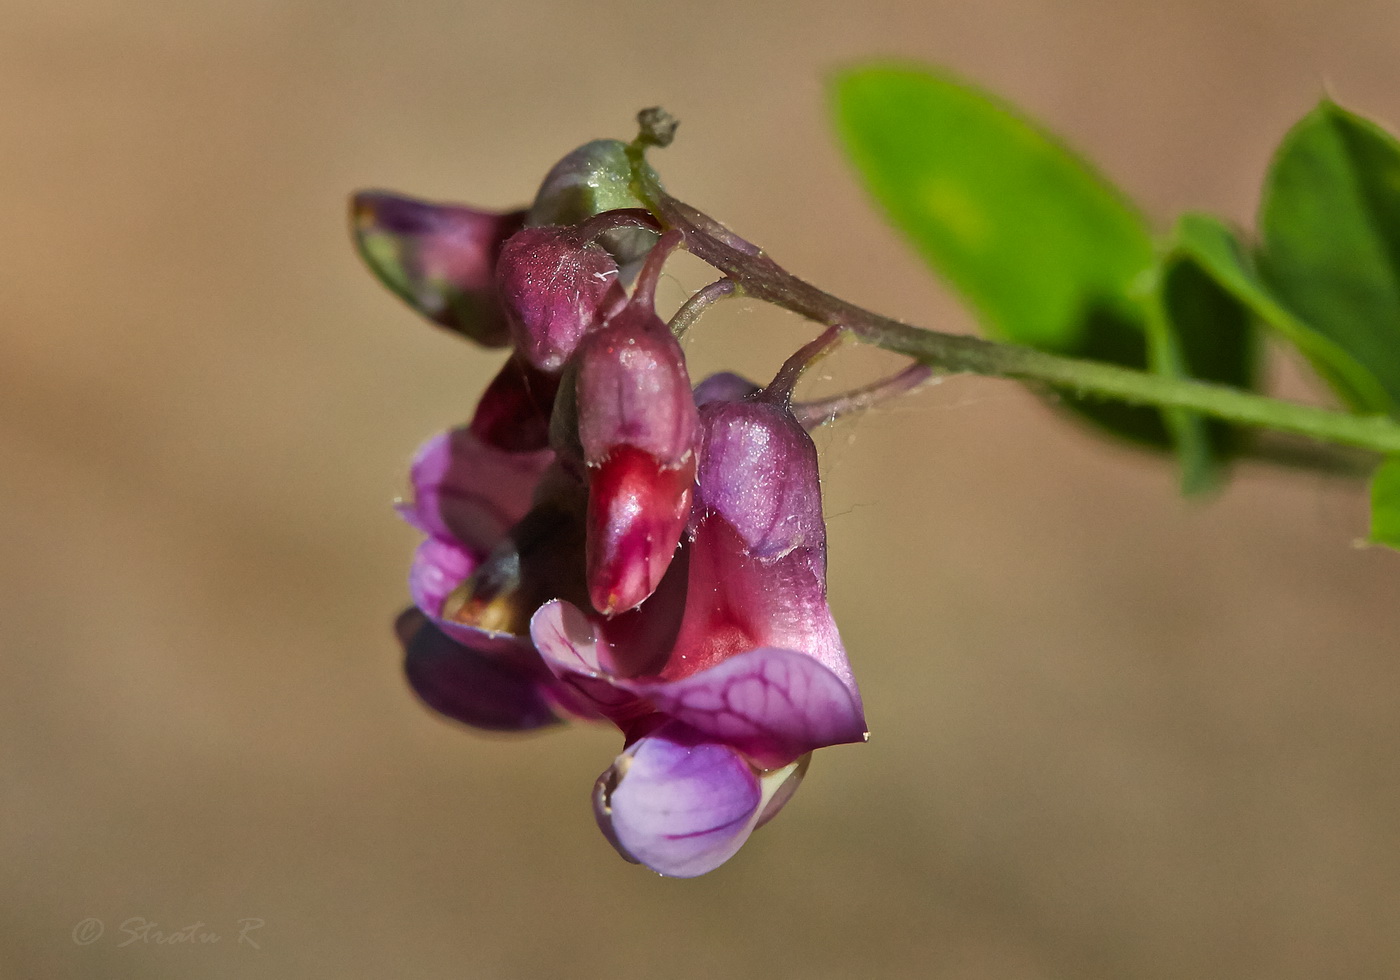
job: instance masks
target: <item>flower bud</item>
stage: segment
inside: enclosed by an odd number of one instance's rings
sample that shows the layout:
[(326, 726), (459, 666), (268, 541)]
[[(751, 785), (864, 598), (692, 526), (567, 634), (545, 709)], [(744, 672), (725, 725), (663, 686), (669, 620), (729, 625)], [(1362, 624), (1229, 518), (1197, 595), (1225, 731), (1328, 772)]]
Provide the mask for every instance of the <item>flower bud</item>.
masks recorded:
[[(525, 220), (527, 226), (572, 225), (603, 212), (627, 208), (641, 208), (645, 206), (632, 190), (631, 167), (626, 155), (626, 145), (618, 140), (602, 139), (585, 144), (565, 156), (546, 175)], [(624, 228), (610, 231), (601, 238), (601, 243), (615, 258), (619, 265), (626, 266), (643, 258), (656, 240), (656, 232), (638, 228)]]
[(438, 204), (378, 191), (356, 193), (352, 201), (353, 232), (362, 259), (385, 286), (429, 319), (486, 346), (504, 346), (510, 338), (507, 323), (497, 301), (494, 276), (497, 257), (504, 242), (522, 226), (525, 212), (489, 213), (454, 205)]
[(589, 336), (579, 350), (576, 395), (580, 441), (588, 466), (598, 466), (620, 445), (631, 445), (654, 456), (662, 466), (678, 466), (693, 455), (697, 437), (697, 414), (683, 352), (673, 336), (654, 313), (632, 304), (611, 320), (607, 327)]
[(589, 336), (580, 349), (574, 388), (580, 446), (588, 469), (590, 489), (587, 523), (587, 556), (589, 591), (595, 609), (609, 615), (636, 607), (653, 592), (670, 563), (689, 516), (694, 473), (698, 418), (682, 353), (676, 341), (652, 311), (633, 302), (603, 329)]
[(667, 467), (650, 454), (627, 444), (618, 448), (591, 473), (587, 526), (587, 576), (591, 601), (597, 610), (610, 614), (633, 608), (652, 594), (669, 567), (690, 513), (695, 469), (693, 457), (681, 466)]
[(822, 548), (825, 540), (816, 449), (811, 439), (787, 407), (760, 400), (737, 402), (714, 401), (704, 406), (704, 437), (698, 474), (699, 492), (706, 508), (723, 517), (741, 537), (749, 553), (762, 560), (780, 557), (799, 547)]
[(601, 245), (583, 242), (571, 228), (550, 227), (527, 228), (514, 235), (503, 247), (497, 267), (497, 286), (517, 350), (539, 370), (557, 374), (586, 334), (600, 326), (606, 316), (627, 299), (619, 281), (617, 262)]

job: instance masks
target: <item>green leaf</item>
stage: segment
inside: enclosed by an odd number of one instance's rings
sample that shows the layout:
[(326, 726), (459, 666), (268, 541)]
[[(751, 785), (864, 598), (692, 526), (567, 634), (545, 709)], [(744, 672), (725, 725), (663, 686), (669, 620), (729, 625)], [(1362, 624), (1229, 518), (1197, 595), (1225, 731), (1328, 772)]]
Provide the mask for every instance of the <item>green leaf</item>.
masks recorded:
[(1374, 473), (1371, 485), (1371, 518), (1370, 541), (1400, 550), (1400, 457), (1391, 457), (1383, 462)]
[[(1157, 269), (1148, 222), (1116, 188), (1052, 136), (993, 97), (942, 73), (911, 66), (873, 65), (841, 73), (831, 84), (837, 126), (847, 151), (870, 192), (931, 266), (970, 303), (990, 336), (1059, 353), (1235, 384), (1248, 380), (1251, 360), (1241, 358), (1243, 326), (1235, 301), (1198, 277), (1169, 268)], [(1210, 483), (1212, 438), (1199, 416), (1178, 412), (1164, 414), (1150, 408), (1066, 398), (1072, 407), (1114, 432), (1148, 444), (1175, 445), (1181, 455), (1185, 486), (1196, 490)]]
[(1387, 392), (1392, 406), (1400, 400), (1400, 144), (1380, 127), (1326, 100), (1287, 133), (1273, 160), (1266, 183), (1260, 217), (1263, 250), (1260, 269), (1272, 289), (1298, 317), (1339, 346), (1373, 374)]
[(1202, 214), (1186, 214), (1178, 221), (1173, 238), (1173, 249), (1196, 262), (1219, 286), (1246, 307), (1261, 321), (1295, 346), (1350, 407), (1361, 412), (1384, 413), (1390, 412), (1394, 404), (1376, 377), (1338, 344), (1291, 313), (1256, 273), (1234, 233), (1216, 217)]
[[(833, 87), (837, 125), (848, 152), (872, 194), (925, 258), (976, 308), (988, 332), (997, 337), (1063, 353), (1083, 353), (1094, 335), (1097, 310), (1137, 323), (1143, 313), (1131, 294), (1132, 282), (1153, 264), (1153, 246), (1146, 221), (1119, 192), (1055, 139), (990, 96), (945, 75), (922, 69), (879, 66), (852, 70), (836, 77)], [(1097, 326), (1114, 332), (1128, 325)]]

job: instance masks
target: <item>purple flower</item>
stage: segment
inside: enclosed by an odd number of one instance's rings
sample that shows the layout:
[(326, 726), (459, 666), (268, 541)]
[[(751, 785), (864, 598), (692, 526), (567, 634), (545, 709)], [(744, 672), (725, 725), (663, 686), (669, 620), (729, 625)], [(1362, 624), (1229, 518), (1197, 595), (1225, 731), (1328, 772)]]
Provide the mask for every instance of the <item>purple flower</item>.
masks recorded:
[(419, 698), (439, 712), (473, 726), (493, 730), (523, 730), (554, 722), (560, 713), (590, 716), (594, 713), (546, 671), (528, 636), (528, 617), (546, 597), (581, 592), (556, 586), (581, 566), (582, 536), (556, 532), (579, 523), (582, 504), (558, 509), (555, 485), (571, 482), (558, 473), (554, 454), (544, 443), (546, 424), (539, 419), (541, 406), (529, 396), (530, 371), (512, 358), (485, 393), (471, 425), (442, 432), (421, 447), (411, 466), (412, 499), (398, 505), (402, 517), (425, 534), (410, 569), (409, 588), (415, 607), (401, 615), (396, 627), (405, 652), (405, 673)]
[(837, 329), (795, 354), (766, 389), (725, 373), (692, 388), (683, 351), (654, 306), (661, 266), (683, 237), (640, 208), (626, 145), (605, 139), (578, 148), (549, 171), (529, 211), (495, 214), (373, 191), (354, 197), (354, 231), (362, 257), (385, 284), (430, 319), (489, 346), (511, 346), (510, 355), (483, 395), (469, 424), (439, 434), (420, 448), (411, 466), (412, 499), (398, 505), (403, 518), (423, 533), (408, 578), (413, 605), (396, 622), (408, 682), (423, 702), (443, 715), (488, 731), (531, 731), (571, 717), (612, 721), (624, 735), (623, 751), (597, 781), (593, 804), (600, 828), (623, 856), (664, 874), (690, 878), (718, 867), (791, 799), (817, 748), (865, 738), (862, 703), (826, 599), (826, 544), (816, 452), (804, 426), (837, 416), (859, 398), (792, 407), (791, 388), (812, 360), (834, 347)]
[(686, 538), (654, 595), (633, 612), (610, 618), (585, 612), (565, 599), (547, 603), (532, 617), (531, 634), (549, 669), (624, 731), (628, 747), (600, 781), (594, 802), (600, 825), (622, 854), (664, 874), (686, 877), (701, 874), (728, 860), (753, 830), (786, 802), (806, 754), (825, 745), (861, 741), (866, 733), (860, 698), (825, 597), (825, 546), (815, 449), (783, 399), (767, 392), (739, 401), (712, 401), (700, 411), (701, 443), (694, 505)]

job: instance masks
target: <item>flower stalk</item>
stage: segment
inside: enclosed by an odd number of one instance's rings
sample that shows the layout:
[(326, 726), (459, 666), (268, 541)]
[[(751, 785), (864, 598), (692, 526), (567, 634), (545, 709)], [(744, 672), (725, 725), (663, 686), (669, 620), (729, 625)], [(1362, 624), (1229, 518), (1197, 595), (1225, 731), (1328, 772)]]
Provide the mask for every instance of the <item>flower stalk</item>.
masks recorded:
[(738, 294), (765, 301), (824, 325), (845, 328), (859, 340), (911, 358), (941, 373), (967, 373), (1044, 384), (1084, 397), (1096, 397), (1167, 409), (1183, 409), (1253, 428), (1270, 429), (1311, 439), (1386, 454), (1400, 454), (1400, 423), (1381, 415), (1354, 415), (1270, 397), (1207, 382), (1174, 378), (1101, 362), (1065, 357), (1029, 348), (913, 326), (873, 312), (828, 293), (799, 278), (710, 217), (666, 193), (644, 160), (648, 145), (665, 145), (647, 135), (648, 121), (643, 121), (643, 135), (628, 147), (633, 191), (664, 227), (681, 232), (685, 248), (732, 280)]

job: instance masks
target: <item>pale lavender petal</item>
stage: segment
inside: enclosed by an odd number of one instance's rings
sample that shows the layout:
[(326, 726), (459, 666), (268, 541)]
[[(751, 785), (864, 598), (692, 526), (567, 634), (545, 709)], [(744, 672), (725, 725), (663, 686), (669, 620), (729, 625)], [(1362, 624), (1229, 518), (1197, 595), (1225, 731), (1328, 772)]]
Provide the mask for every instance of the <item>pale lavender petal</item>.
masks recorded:
[(591, 620), (572, 604), (562, 600), (555, 600), (541, 606), (531, 618), (531, 636), (546, 666), (557, 676), (563, 677), (573, 673), (594, 678), (606, 673), (600, 661), (600, 642), (597, 630)]
[(415, 607), (400, 615), (395, 627), (404, 649), (404, 671), (411, 688), (428, 707), (450, 718), (481, 729), (497, 731), (523, 731), (547, 726), (560, 721), (542, 689), (541, 680), (527, 668), (461, 645), (444, 634)]
[(707, 873), (727, 861), (749, 837), (764, 799), (758, 777), (744, 758), (729, 746), (710, 742), (685, 725), (672, 722), (634, 743), (599, 780), (594, 795), (595, 812), (601, 829), (623, 856), (666, 876), (688, 878)]
[(555, 456), (551, 450), (512, 453), (486, 444), (467, 428), (457, 428), (440, 434), (423, 445), (416, 455), (410, 473), (415, 498), (399, 508), (406, 520), (433, 537), (453, 539), (479, 553), (490, 550), (529, 509), (534, 490)]
[(672, 682), (650, 683), (619, 681), (615, 683), (645, 698), (657, 712), (690, 725), (710, 739), (733, 746), (764, 769), (780, 767), (819, 747), (865, 740), (867, 732), (861, 706), (843, 680), (808, 655), (791, 650), (761, 648), (732, 657), (707, 670)]

